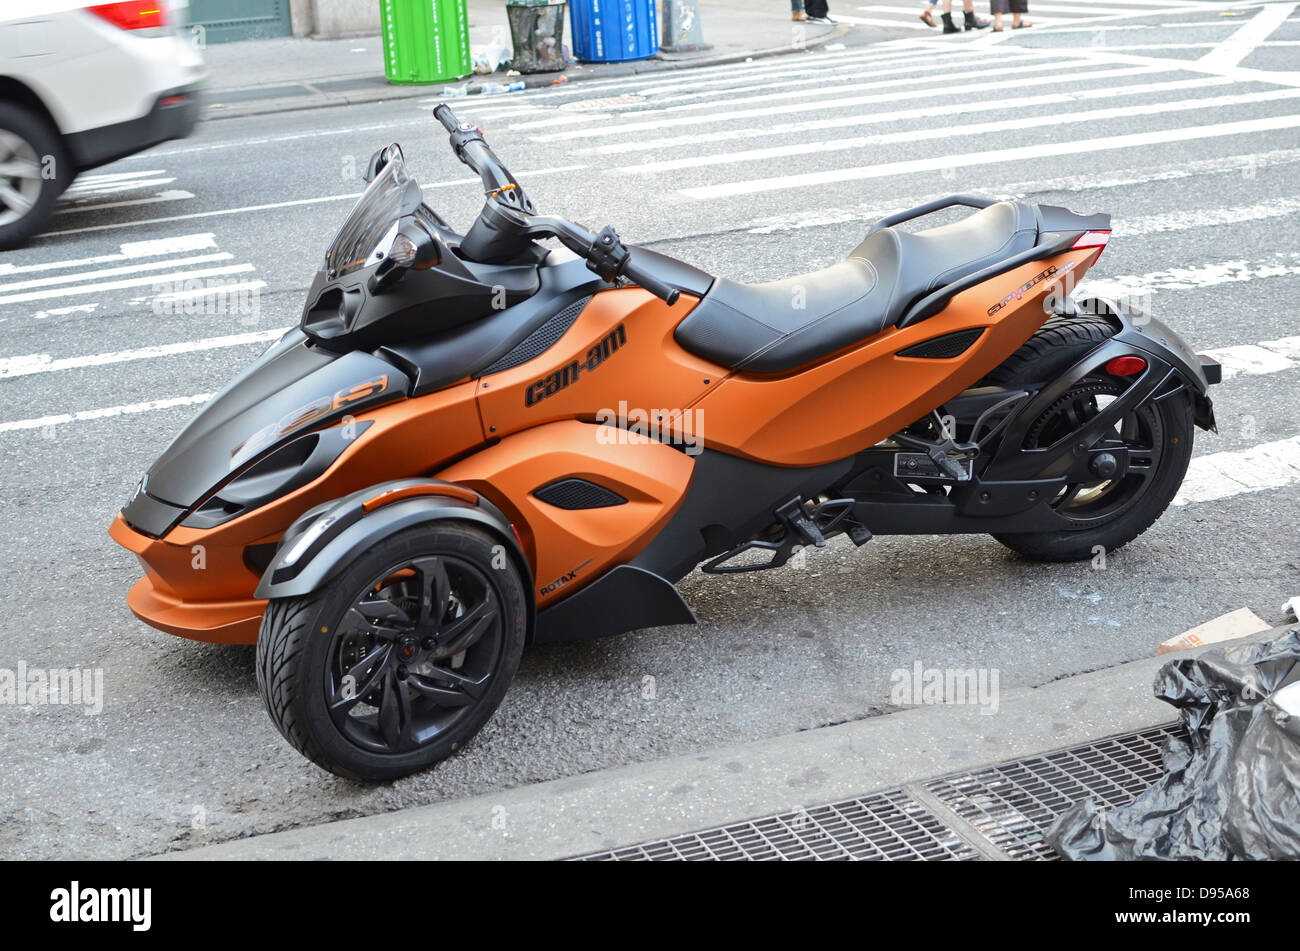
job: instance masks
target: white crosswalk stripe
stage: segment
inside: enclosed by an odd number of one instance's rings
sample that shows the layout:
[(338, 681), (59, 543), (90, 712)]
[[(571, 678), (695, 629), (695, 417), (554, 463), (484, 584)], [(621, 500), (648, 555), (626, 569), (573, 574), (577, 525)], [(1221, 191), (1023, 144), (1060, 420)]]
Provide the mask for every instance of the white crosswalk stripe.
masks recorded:
[[(251, 294), (266, 286), (262, 280), (234, 280), (234, 275), (248, 275), (257, 269), (252, 262), (232, 263), (235, 255), (218, 250), (213, 232), (206, 232), (165, 239), (122, 243), (117, 253), (86, 258), (48, 261), (24, 265), (0, 264), (0, 313), (27, 312), (28, 308), (14, 307), (38, 301), (54, 301), (65, 299), (76, 302), (28, 313), (34, 319), (45, 320), (62, 317), (80, 317), (98, 312), (106, 302), (110, 309), (147, 304), (156, 310), (160, 304), (173, 305), (195, 300), (222, 301), (234, 294)], [(75, 301), (88, 296), (97, 298), (93, 307)], [(145, 296), (138, 296), (139, 288), (149, 288)], [(123, 295), (113, 294), (121, 291), (134, 292)]]

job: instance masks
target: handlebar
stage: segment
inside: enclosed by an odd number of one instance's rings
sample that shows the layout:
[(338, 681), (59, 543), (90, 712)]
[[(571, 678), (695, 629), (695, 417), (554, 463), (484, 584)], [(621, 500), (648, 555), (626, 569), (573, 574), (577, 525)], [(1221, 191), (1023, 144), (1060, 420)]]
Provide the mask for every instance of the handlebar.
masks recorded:
[(560, 218), (537, 216), (532, 205), (509, 171), (485, 142), (481, 130), (469, 123), (461, 123), (446, 103), (434, 107), (433, 115), (450, 134), (451, 144), (458, 158), (481, 177), (488, 201), (461, 243), (462, 253), (474, 260), (492, 261), (496, 258), (509, 258), (520, 250), (518, 246), (538, 237), (556, 237), (574, 252), (587, 260), (589, 268), (607, 282), (614, 283), (621, 277), (632, 281), (671, 306), (679, 297), (679, 289), (660, 280), (636, 260), (636, 250), (623, 244), (614, 230), (607, 226), (594, 236), (584, 228)]
[(449, 132), (452, 147), (459, 160), (480, 176), (486, 193), (490, 196), (503, 197), (507, 203), (529, 212), (534, 209), (513, 176), (487, 144), (480, 130), (471, 124), (460, 122), (450, 108), (444, 103), (435, 107), (433, 111), (435, 117)]

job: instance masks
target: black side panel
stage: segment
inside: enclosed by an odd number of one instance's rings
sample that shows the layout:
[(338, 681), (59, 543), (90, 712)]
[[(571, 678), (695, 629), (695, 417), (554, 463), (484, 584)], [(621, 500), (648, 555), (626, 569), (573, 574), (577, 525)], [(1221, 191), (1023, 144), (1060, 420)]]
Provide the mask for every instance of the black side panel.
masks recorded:
[(727, 551), (775, 521), (774, 509), (794, 496), (812, 497), (849, 474), (854, 462), (853, 458), (811, 468), (774, 467), (707, 449), (697, 457), (690, 487), (678, 511), (651, 543), (630, 563), (675, 582), (704, 560)]
[(395, 366), (360, 350), (340, 356), (307, 346), (304, 335), (295, 329), (268, 350), (201, 409), (148, 470), (148, 493), (158, 499), (187, 509), (242, 467), (303, 429), (322, 426), (344, 416), (406, 396), (408, 378)]
[(415, 381), (411, 396), (419, 396), (468, 376), (477, 376), (509, 353), (566, 307), (608, 286), (587, 269), (585, 261), (576, 258), (539, 268), (540, 288), (535, 295), (498, 313), (459, 327), (413, 342), (380, 348), (376, 354), (404, 369)]
[(629, 565), (621, 565), (606, 573), (596, 581), (557, 604), (541, 612), (537, 619), (534, 642), (540, 643), (594, 638), (613, 635), (636, 629), (667, 625), (696, 623), (695, 615), (671, 583), (649, 571)]
[(531, 334), (517, 346), (490, 366), (481, 371), (481, 375), (486, 376), (501, 372), (529, 362), (542, 354), (552, 346), (567, 332), (591, 298), (587, 296), (572, 303), (562, 309)]

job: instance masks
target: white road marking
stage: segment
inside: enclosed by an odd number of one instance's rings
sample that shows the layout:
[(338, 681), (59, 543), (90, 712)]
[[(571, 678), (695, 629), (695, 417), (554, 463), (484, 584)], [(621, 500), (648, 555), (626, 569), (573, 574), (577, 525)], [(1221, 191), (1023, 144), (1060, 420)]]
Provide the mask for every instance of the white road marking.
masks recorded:
[[(1271, 201), (1252, 205), (1191, 209), (1185, 211), (1117, 219), (1113, 222), (1113, 233), (1117, 239), (1263, 220), (1300, 213), (1300, 197), (1280, 197)], [(785, 217), (762, 219), (746, 229), (750, 234), (771, 234), (860, 221), (864, 226), (901, 208), (921, 203), (931, 194), (900, 198), (886, 206), (882, 204), (839, 207), (805, 215), (793, 220)], [(1001, 190), (1005, 197), (1064, 188), (1071, 184), (1077, 189), (1082, 187), (1077, 178), (1055, 182), (1016, 183)], [(1088, 190), (1098, 187), (1121, 187), (1166, 180), (1166, 174), (1146, 175), (1139, 173), (1113, 180), (1108, 186), (1088, 185)], [(1168, 176), (1178, 178), (1199, 174), (1239, 172), (1243, 166), (1235, 165), (1233, 156), (1230, 160), (1215, 160), (1221, 167), (1213, 167), (1209, 161), (1204, 163), (1208, 167), (1196, 170), (1186, 169), (1184, 175)], [(1291, 163), (1300, 162), (1300, 150), (1292, 150)], [(650, 243), (659, 243), (673, 238), (663, 238)]]
[(74, 184), (62, 196), (64, 200), (79, 200), (84, 198), (137, 190), (143, 188), (171, 184), (175, 182), (175, 177), (164, 177), (121, 182), (113, 182), (94, 185), (86, 185)]
[(1282, 3), (1265, 6), (1248, 22), (1199, 60), (1198, 65), (1204, 68), (1223, 69), (1235, 67), (1289, 17), (1296, 7), (1296, 3)]
[[(838, 70), (801, 70), (781, 76), (777, 82), (747, 82), (738, 89), (733, 80), (724, 88), (699, 91), (702, 84), (691, 85), (685, 94), (652, 98), (631, 94), (619, 97), (568, 104), (546, 114), (547, 118), (510, 124), (511, 131), (529, 132), (555, 124), (559, 121), (574, 122), (590, 119), (595, 125), (603, 114), (624, 111), (631, 118), (681, 112), (714, 107), (723, 101), (728, 106), (755, 102), (776, 101), (788, 102), (791, 91), (804, 86), (817, 86), (820, 97), (918, 83), (921, 79), (907, 80), (899, 77), (908, 73), (932, 74), (934, 66), (933, 53), (909, 53), (904, 59), (886, 63), (851, 64), (842, 76)], [(946, 57), (946, 61), (952, 68), (979, 67), (971, 72), (948, 74), (944, 80), (1009, 73), (1016, 68), (1004, 59), (998, 68), (990, 69), (987, 54), (980, 51), (958, 51)], [(1039, 62), (1038, 70), (1061, 66), (1061, 54), (1051, 51), (1012, 49), (1015, 61), (1026, 63)], [(789, 105), (804, 109), (812, 103), (801, 101)], [(585, 104), (598, 111), (593, 114), (580, 110)], [(861, 69), (863, 65), (882, 68)], [(759, 95), (762, 90), (777, 90)]]
[(1243, 450), (1214, 453), (1193, 458), (1179, 492), (1173, 501), (1174, 505), (1215, 501), (1242, 494), (1283, 487), (1300, 482), (1300, 436), (1252, 446)]
[(854, 25), (883, 26), (887, 27), (931, 31), (930, 27), (920, 22), (914, 23), (904, 21), (882, 18), (863, 17), (838, 13), (834, 14), (836, 21)]
[(176, 190), (166, 190), (149, 197), (109, 202), (85, 202), (73, 204), (65, 207), (58, 207), (55, 212), (56, 215), (90, 211), (97, 211), (109, 209), (192, 199), (196, 196), (187, 190)]
[(198, 233), (167, 238), (124, 243), (119, 246), (119, 253), (76, 259), (72, 259), (23, 265), (17, 265), (9, 263), (0, 264), (0, 277), (21, 273), (30, 273), (76, 267), (81, 267), (146, 257), (185, 253), (216, 248), (214, 233)]
[[(677, 115), (667, 118), (643, 120), (532, 136), (538, 142), (610, 136), (626, 136), (631, 133), (704, 125), (762, 117), (825, 111), (884, 102), (893, 104), (901, 101), (951, 97), (951, 89), (946, 83), (951, 77), (944, 76), (945, 83), (910, 89), (894, 89), (883, 92), (834, 98), (788, 101), (775, 105), (732, 110), (704, 115)], [(1104, 68), (1074, 73), (1051, 81), (1065, 83), (1101, 79), (1174, 72), (1182, 68), (1177, 64), (1168, 62), (1159, 66), (1146, 65), (1128, 68)], [(962, 84), (962, 95), (1008, 89), (1023, 90), (1027, 80), (1018, 75), (1010, 79)], [(1060, 63), (1029, 64), (997, 72), (1012, 72), (1019, 73), (1061, 68)], [(904, 83), (917, 86), (918, 80), (910, 79)], [(976, 76), (989, 74), (982, 71), (970, 74)]]
[[(893, 89), (898, 87), (913, 87), (933, 82), (934, 60), (919, 63), (913, 67), (895, 67), (859, 74), (859, 78), (829, 86), (822, 78), (807, 81), (787, 81), (773, 86), (746, 87), (746, 95), (736, 95), (734, 90), (709, 94), (720, 98), (728, 107), (777, 101), (787, 106), (787, 111), (802, 111), (820, 106), (820, 99), (791, 101), (791, 88), (808, 85), (817, 87), (817, 96), (831, 96), (857, 94), (873, 89)], [(969, 65), (979, 67), (966, 69), (967, 63), (958, 64), (956, 71), (945, 72), (942, 83), (933, 91), (951, 96), (952, 85), (961, 80), (1018, 73), (1055, 71), (1062, 74), (1061, 82), (1072, 81), (1067, 71), (1092, 65), (1071, 52), (1045, 55), (1041, 51), (1015, 57), (1014, 60), (1000, 59), (994, 68), (989, 68), (989, 62), (980, 60), (970, 61)], [(654, 107), (633, 114), (672, 116), (664, 121), (677, 122), (683, 113), (718, 108), (719, 98), (667, 106), (673, 99), (657, 101)], [(778, 91), (748, 95), (751, 89), (775, 88)], [(919, 76), (900, 76), (900, 74), (919, 73)], [(874, 79), (873, 77), (885, 76), (890, 78)], [(700, 98), (689, 95), (681, 98)]]
[(986, 101), (937, 104), (890, 112), (871, 112), (784, 124), (777, 127), (749, 127), (609, 144), (577, 150), (582, 154), (617, 154), (625, 152), (644, 152), (654, 149), (673, 149), (689, 146), (756, 138), (790, 138), (799, 133), (938, 117), (991, 111), (1004, 112), (1036, 106), (1071, 104), (1083, 101), (1195, 89), (1232, 84), (1229, 78), (1208, 76), (1160, 83), (1144, 82)]
[[(79, 183), (97, 184), (108, 182), (116, 182), (166, 174), (166, 169), (153, 169), (151, 170), (139, 170), (109, 173), (90, 173), (79, 175), (72, 187), (76, 188)], [(157, 157), (156, 153), (144, 157)]]
[(688, 198), (704, 200), (877, 178), (907, 174), (932, 173), (935, 168), (945, 166), (963, 167), (1033, 160), (1053, 156), (1124, 149), (1177, 142), (1300, 128), (1300, 115), (1280, 116), (1079, 140), (1048, 142), (1027, 146), (952, 155), (932, 156), (921, 159), (741, 181), (680, 189), (678, 193)]
[[(314, 204), (357, 199), (361, 192), (338, 195), (333, 195), (246, 206), (133, 221), (121, 222), (48, 232), (36, 236), (36, 240), (71, 235), (169, 223)], [(527, 180), (547, 175), (579, 170), (588, 166), (575, 164), (518, 173), (519, 180)], [(422, 190), (445, 187), (482, 184), (479, 178), (466, 178), (441, 182), (421, 183)]]
[(99, 301), (88, 304), (75, 305), (34, 312), (31, 316), (35, 319), (41, 320), (53, 317), (65, 316), (73, 314), (83, 314), (92, 313), (99, 307)]
[(1257, 103), (1300, 99), (1300, 89), (1283, 89), (1202, 99), (1187, 99), (1168, 102), (1145, 103), (1081, 112), (1060, 112), (979, 123), (966, 123), (955, 126), (902, 131), (858, 137), (808, 141), (759, 149), (713, 153), (619, 167), (617, 171), (630, 174), (646, 174), (707, 166), (766, 160), (776, 158), (861, 149), (874, 145), (942, 139), (1045, 127), (1068, 124), (1082, 126), (1092, 122), (1199, 110), (1225, 108)]
[(215, 394), (205, 393), (101, 408), (96, 409), (0, 423), (0, 432), (4, 432), (39, 429), (75, 422), (110, 418), (183, 406), (191, 406), (207, 402)]
[(55, 359), (48, 354), (37, 354), (0, 358), (0, 379), (20, 377), (34, 374), (109, 365), (157, 358), (187, 353), (272, 342), (284, 334), (289, 328), (282, 328), (166, 344), (135, 349)]
[(107, 291), (208, 277), (212, 277), (251, 272), (256, 269), (252, 263), (174, 272), (93, 284), (54, 288), (0, 296), (0, 304), (14, 303)]
[(1141, 275), (1130, 275), (1096, 279), (1087, 278), (1079, 286), (1079, 293), (1100, 294), (1122, 294), (1155, 293), (1161, 290), (1191, 290), (1274, 277), (1288, 277), (1300, 275), (1300, 254), (1293, 253), (1288, 256), (1293, 263), (1270, 263), (1258, 264), (1243, 260), (1232, 260), (1192, 266), (1170, 268)]
[[(1295, 367), (1297, 363), (1282, 354), (1264, 346), (1247, 344), (1203, 351), (1221, 363), (1224, 380), (1243, 373), (1253, 375), (1277, 372)], [(1300, 344), (1300, 336), (1289, 340)]]
[(130, 265), (104, 269), (8, 283), (0, 283), (0, 295), (34, 288), (77, 283), (143, 272), (233, 259), (233, 254), (226, 252), (216, 252), (211, 254), (197, 255), (192, 257), (143, 263), (134, 263)]
[(159, 294), (154, 296), (152, 300), (159, 303), (172, 303), (198, 299), (209, 296), (224, 296), (235, 292), (264, 289), (267, 285), (265, 281), (256, 280), (245, 282), (222, 284), (211, 287), (194, 290), (184, 290)]

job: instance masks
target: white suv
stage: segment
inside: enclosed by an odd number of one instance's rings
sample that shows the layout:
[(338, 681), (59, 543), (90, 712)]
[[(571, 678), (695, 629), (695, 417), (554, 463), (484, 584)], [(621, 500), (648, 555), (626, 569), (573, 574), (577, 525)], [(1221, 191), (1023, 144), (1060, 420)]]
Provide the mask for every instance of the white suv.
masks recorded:
[(0, 250), (18, 246), (42, 228), (52, 213), (56, 200), (78, 174), (169, 139), (188, 136), (198, 116), (197, 87), (206, 76), (201, 54), (183, 33), (188, 4), (182, 0), (137, 0), (92, 4), (51, 0), (28, 0), (0, 6)]

